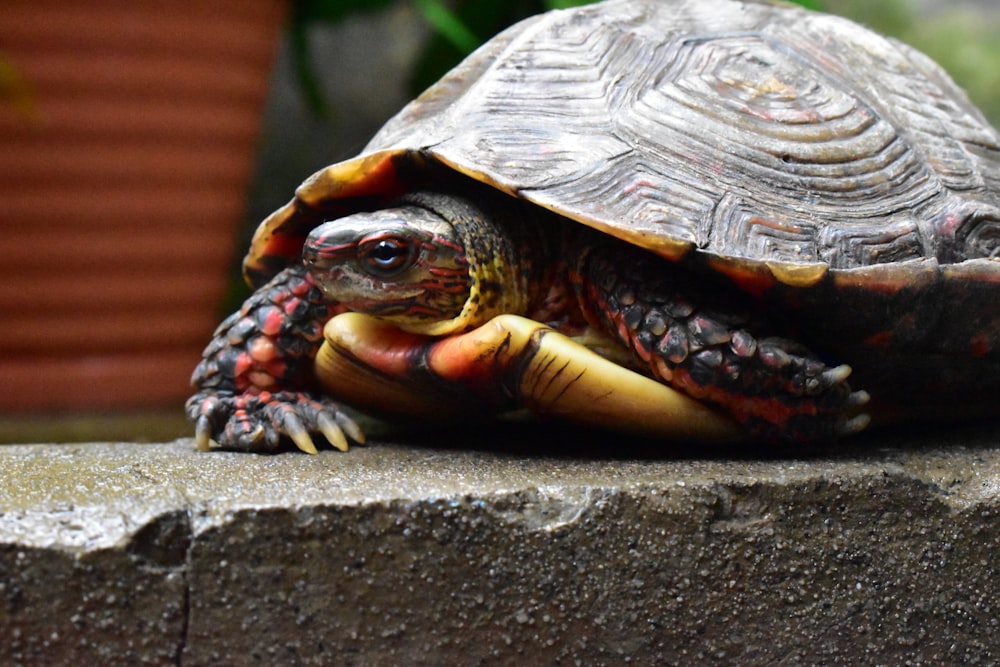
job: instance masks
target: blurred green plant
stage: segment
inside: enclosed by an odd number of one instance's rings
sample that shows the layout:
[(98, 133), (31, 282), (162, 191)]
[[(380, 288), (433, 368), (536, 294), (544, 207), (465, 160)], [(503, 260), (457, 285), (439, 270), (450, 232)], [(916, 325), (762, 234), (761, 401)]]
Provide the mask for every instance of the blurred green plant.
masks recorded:
[[(435, 32), (415, 62), (409, 76), (411, 93), (418, 93), (436, 81), (452, 67), (481, 44), (516, 21), (541, 12), (589, 4), (597, 0), (508, 0), (502, 3), (495, 0), (457, 0), (447, 3), (443, 0), (409, 0)], [(334, 24), (358, 13), (382, 10), (398, 0), (297, 0), (292, 7), (290, 38), (294, 66), (308, 106), (318, 116), (328, 118), (333, 117), (333, 111), (324, 93), (310, 56), (307, 33), (310, 26), (317, 23)], [(821, 9), (821, 0), (791, 0), (810, 9)]]
[[(459, 0), (447, 3), (443, 0), (409, 0), (435, 32), (415, 62), (409, 75), (411, 92), (417, 93), (438, 79), (465, 56), (501, 30), (519, 20), (544, 11), (588, 4), (596, 0), (508, 0), (502, 3), (495, 0)], [(290, 31), (290, 39), (294, 64), (303, 94), (311, 110), (322, 117), (330, 117), (332, 112), (311, 61), (307, 33), (310, 26), (317, 23), (334, 24), (358, 13), (384, 9), (397, 0), (299, 0), (293, 4)]]
[[(911, 0), (791, 0), (806, 8), (838, 14), (866, 24), (882, 33), (892, 35), (925, 52), (944, 67), (968, 92), (973, 100), (995, 124), (1000, 123), (1000, 97), (995, 94), (1000, 85), (1000, 20), (985, 20), (973, 13), (948, 12), (942, 20), (922, 20)], [(411, 93), (416, 94), (434, 82), (476, 47), (506, 27), (523, 18), (547, 10), (588, 4), (596, 0), (453, 0), (409, 0), (435, 32), (409, 71)], [(297, 0), (293, 5), (291, 36), (294, 63), (309, 107), (320, 116), (330, 117), (332, 113), (310, 59), (307, 31), (309, 26), (317, 22), (336, 23), (356, 13), (383, 9), (398, 0)]]
[(925, 53), (943, 67), (966, 91), (972, 100), (995, 125), (1000, 127), (1000, 98), (996, 91), (1000, 89), (1000, 16), (957, 6), (943, 6), (932, 16), (917, 11), (915, 3), (905, 0), (823, 0), (824, 9), (862, 23), (881, 33), (891, 35)]

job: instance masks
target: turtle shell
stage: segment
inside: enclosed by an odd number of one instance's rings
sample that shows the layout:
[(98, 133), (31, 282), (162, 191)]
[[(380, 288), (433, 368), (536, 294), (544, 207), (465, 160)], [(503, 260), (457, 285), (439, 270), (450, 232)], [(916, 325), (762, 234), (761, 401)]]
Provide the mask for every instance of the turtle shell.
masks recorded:
[(389, 121), (359, 156), (317, 172), (298, 189), (294, 200), (261, 223), (244, 264), (249, 282), (260, 284), (298, 256), (304, 237), (320, 221), (366, 208), (418, 185), (438, 164), (671, 259), (699, 253), (712, 268), (740, 279), (809, 287), (832, 274), (837, 283), (892, 290), (951, 264), (947, 278), (1000, 282), (1000, 143), (1000, 137), (940, 68), (915, 50), (845, 20), (792, 6), (732, 0), (614, 0), (530, 18), (497, 35)]

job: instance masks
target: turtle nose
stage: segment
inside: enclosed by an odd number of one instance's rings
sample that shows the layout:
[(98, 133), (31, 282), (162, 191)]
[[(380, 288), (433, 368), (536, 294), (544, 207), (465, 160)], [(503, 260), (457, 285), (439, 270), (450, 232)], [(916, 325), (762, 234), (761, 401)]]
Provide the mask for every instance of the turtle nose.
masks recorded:
[(315, 245), (307, 240), (302, 249), (302, 259), (305, 266), (310, 267), (316, 267), (320, 256), (319, 250)]
[(340, 219), (336, 221), (329, 221), (313, 229), (306, 238), (303, 244), (301, 252), (302, 260), (307, 267), (319, 270), (329, 270), (351, 261), (356, 256), (359, 233), (354, 227), (346, 225)]
[(301, 253), (303, 262), (307, 267), (321, 269), (329, 267), (334, 261), (336, 246), (332, 245), (326, 235), (314, 230), (306, 239), (303, 245)]

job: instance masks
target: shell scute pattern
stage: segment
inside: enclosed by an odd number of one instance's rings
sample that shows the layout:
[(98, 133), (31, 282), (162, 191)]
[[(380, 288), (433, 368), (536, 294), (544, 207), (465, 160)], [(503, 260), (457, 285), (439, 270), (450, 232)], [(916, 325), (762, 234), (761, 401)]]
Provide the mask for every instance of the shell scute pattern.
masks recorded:
[(721, 2), (603, 3), (591, 11), (577, 11), (569, 21), (550, 14), (511, 30), (465, 68), (388, 124), (368, 148), (424, 149), (451, 165), (605, 232), (676, 258), (692, 246), (717, 257), (758, 261), (823, 262), (835, 270), (928, 257), (944, 263), (997, 254), (997, 190), (1000, 185), (1000, 144), (995, 133), (935, 64), (903, 44), (861, 30), (844, 20), (801, 11), (790, 21), (775, 21), (771, 5)]

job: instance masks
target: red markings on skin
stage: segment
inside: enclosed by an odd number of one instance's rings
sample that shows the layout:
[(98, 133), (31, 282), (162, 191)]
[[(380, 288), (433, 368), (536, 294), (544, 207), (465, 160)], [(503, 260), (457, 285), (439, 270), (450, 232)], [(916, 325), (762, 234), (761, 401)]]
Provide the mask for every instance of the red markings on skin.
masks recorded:
[(245, 351), (237, 356), (233, 369), (234, 381), (239, 391), (250, 394), (257, 394), (267, 388), (274, 388), (287, 371), (287, 365), (282, 357), (274, 339), (265, 335), (260, 335), (253, 338), (249, 343)]
[(646, 364), (650, 364), (653, 357), (651, 350), (646, 350), (641, 344), (640, 346), (636, 341), (633, 345), (633, 350), (636, 355)]
[(440, 236), (435, 236), (431, 241), (425, 244), (425, 248), (435, 249), (440, 247), (450, 249), (457, 255), (464, 255), (465, 249), (462, 244)]
[(450, 383), (459, 384), (474, 390), (478, 395), (501, 394), (503, 390), (502, 384), (497, 380), (505, 366), (501, 362), (503, 355), (500, 347), (484, 347), (476, 343), (480, 333), (477, 329), (467, 334), (447, 337), (429, 346), (427, 353), (428, 364), (437, 375)]
[(233, 378), (233, 382), (238, 393), (240, 394), (251, 393), (255, 393), (251, 380), (245, 375), (238, 375)]
[(299, 306), (303, 301), (299, 298), (288, 298), (283, 304), (283, 309), (286, 314), (291, 315)]
[(295, 297), (302, 298), (306, 297), (310, 290), (316, 285), (310, 274), (306, 274), (302, 280), (292, 285), (290, 291)]
[(716, 386), (705, 386), (697, 384), (686, 370), (679, 368), (674, 368), (671, 385), (687, 393), (694, 398), (723, 406), (728, 413), (739, 422), (744, 424), (760, 419), (775, 424), (784, 424), (797, 415), (815, 415), (819, 413), (815, 401), (801, 400), (792, 405), (786, 403), (777, 398), (771, 397), (739, 395), (727, 392)]
[(361, 349), (353, 350), (362, 358), (365, 364), (391, 376), (402, 377), (408, 376), (413, 370), (415, 362), (414, 355), (419, 356), (422, 347), (435, 341), (433, 337), (405, 332), (390, 326), (381, 326), (377, 332), (377, 336), (372, 335), (372, 344), (367, 344)]
[(468, 273), (447, 269), (436, 268), (429, 271), (433, 279), (429, 281), (424, 281), (419, 284), (421, 288), (428, 291), (443, 292), (450, 294), (463, 294), (469, 291), (469, 282)]
[(354, 259), (358, 254), (359, 243), (354, 242), (335, 245), (331, 245), (322, 239), (312, 245), (321, 249), (316, 256), (327, 262), (332, 262), (343, 259)]
[[(774, 391), (754, 395), (712, 383), (698, 384), (686, 365), (688, 354), (672, 363), (657, 352), (655, 340), (650, 347), (644, 346), (636, 332), (629, 327), (625, 315), (626, 310), (611, 308), (599, 289), (589, 282), (585, 287), (588, 301), (597, 310), (603, 310), (606, 319), (635, 356), (648, 370), (648, 374), (701, 402), (721, 407), (740, 423), (751, 425), (763, 422), (780, 426), (801, 415), (818, 415), (822, 412), (816, 401), (796, 393), (787, 378), (783, 380), (789, 384), (782, 386), (775, 384)], [(714, 332), (705, 324), (699, 325), (697, 315), (688, 321), (694, 330), (702, 331), (710, 345), (733, 344), (732, 336), (722, 330)], [(739, 374), (740, 369), (724, 359), (717, 369), (718, 376), (734, 376)], [(747, 350), (745, 341), (737, 344)]]
[(261, 331), (265, 334), (271, 336), (276, 336), (281, 330), (282, 326), (286, 320), (286, 314), (275, 306), (267, 310), (263, 318), (261, 318)]
[(254, 362), (250, 355), (246, 353), (241, 353), (237, 358), (234, 367), (234, 375), (238, 378), (245, 375), (253, 366)]

